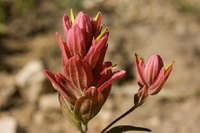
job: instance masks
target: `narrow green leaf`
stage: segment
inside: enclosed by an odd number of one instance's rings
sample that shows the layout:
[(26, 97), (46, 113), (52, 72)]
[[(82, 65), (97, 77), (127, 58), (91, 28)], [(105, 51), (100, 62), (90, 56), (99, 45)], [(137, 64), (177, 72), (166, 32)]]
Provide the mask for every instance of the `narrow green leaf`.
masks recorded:
[(151, 132), (151, 130), (147, 128), (142, 127), (138, 127), (129, 125), (118, 125), (120, 126), (116, 126), (112, 128), (108, 131), (105, 133), (123, 133), (129, 131), (142, 131)]

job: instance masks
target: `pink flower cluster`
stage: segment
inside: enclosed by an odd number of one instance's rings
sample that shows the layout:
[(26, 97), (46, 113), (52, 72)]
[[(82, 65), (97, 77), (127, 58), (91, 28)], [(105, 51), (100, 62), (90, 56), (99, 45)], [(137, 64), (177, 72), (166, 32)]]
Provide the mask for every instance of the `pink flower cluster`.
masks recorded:
[(64, 113), (67, 114), (71, 121), (75, 124), (78, 129), (81, 129), (81, 124), (87, 125), (88, 121), (94, 117), (100, 110), (102, 106), (106, 100), (110, 92), (112, 82), (125, 74), (125, 71), (121, 70), (113, 72), (111, 67), (113, 67), (112, 62), (105, 62), (104, 59), (108, 45), (107, 44), (108, 37), (109, 33), (106, 27), (103, 30), (103, 26), (101, 23), (102, 16), (99, 12), (95, 18), (91, 18), (83, 12), (79, 12), (76, 18), (74, 16), (71, 11), (71, 18), (65, 14), (63, 18), (63, 22), (65, 37), (65, 41), (62, 41), (60, 34), (56, 33), (57, 38), (62, 52), (62, 61), (64, 73), (60, 72), (56, 74), (43, 69), (44, 74), (48, 77), (59, 94), (59, 100)]

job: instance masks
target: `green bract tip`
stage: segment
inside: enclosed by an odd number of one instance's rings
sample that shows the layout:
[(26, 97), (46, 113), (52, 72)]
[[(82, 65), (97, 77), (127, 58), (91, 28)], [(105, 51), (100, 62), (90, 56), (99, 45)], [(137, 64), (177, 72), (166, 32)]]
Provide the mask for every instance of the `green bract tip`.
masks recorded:
[(70, 15), (72, 23), (74, 23), (75, 19), (74, 12), (73, 14), (73, 9), (70, 9)]
[(97, 42), (104, 34), (104, 33), (108, 31), (108, 29), (106, 27), (98, 36), (96, 39)]
[(94, 20), (95, 21), (97, 21), (98, 18), (101, 13), (100, 10), (95, 17)]

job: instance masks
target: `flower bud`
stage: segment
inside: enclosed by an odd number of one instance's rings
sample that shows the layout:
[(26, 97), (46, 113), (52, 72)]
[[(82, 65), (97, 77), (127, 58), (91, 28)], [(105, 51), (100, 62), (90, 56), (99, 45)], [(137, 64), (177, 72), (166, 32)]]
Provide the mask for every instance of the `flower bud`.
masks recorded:
[(149, 87), (153, 82), (154, 82), (158, 75), (160, 71), (163, 66), (163, 63), (161, 57), (158, 55), (152, 55), (149, 59), (145, 66), (143, 74), (145, 76), (143, 76), (145, 81)]
[(168, 77), (172, 70), (173, 63), (170, 64), (166, 67), (164, 67), (162, 58), (159, 55), (155, 54), (150, 57), (146, 64), (145, 64), (143, 59), (136, 55), (135, 56), (136, 70), (138, 83), (141, 88), (143, 88), (145, 85), (147, 88), (148, 94), (149, 94), (153, 95), (158, 93), (161, 89), (163, 85), (166, 81)]
[(77, 24), (83, 32), (85, 37), (85, 43), (87, 44), (87, 48), (89, 48), (89, 45), (92, 39), (93, 33), (92, 24), (88, 15), (83, 12), (79, 12), (74, 22), (74, 25)]

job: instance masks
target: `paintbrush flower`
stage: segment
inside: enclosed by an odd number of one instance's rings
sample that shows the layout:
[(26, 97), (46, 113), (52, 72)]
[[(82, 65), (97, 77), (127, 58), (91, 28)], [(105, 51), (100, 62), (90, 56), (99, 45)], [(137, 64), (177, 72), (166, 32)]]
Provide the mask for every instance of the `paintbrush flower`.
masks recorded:
[(140, 86), (140, 88), (137, 95), (139, 95), (136, 97), (144, 97), (141, 99), (145, 99), (148, 95), (154, 95), (160, 92), (161, 89), (164, 84), (168, 78), (172, 70), (173, 64), (174, 63), (171, 63), (165, 67), (162, 59), (160, 56), (160, 55), (155, 54), (151, 56), (148, 60), (146, 64), (144, 63), (144, 59), (135, 54), (136, 73), (138, 85)]
[(91, 18), (86, 14), (82, 12), (79, 13), (75, 19), (71, 11), (71, 18), (64, 14), (63, 21), (64, 29), (66, 41), (62, 41), (60, 34), (56, 33), (57, 38), (62, 52), (62, 63), (64, 72), (60, 71), (56, 74), (46, 70), (43, 70), (43, 72), (48, 78), (51, 82), (59, 94), (59, 101), (63, 112), (69, 119), (81, 132), (85, 132), (87, 129), (87, 125), (88, 121), (94, 117), (100, 110), (108, 97), (111, 89), (111, 85), (113, 81), (119, 78), (125, 74), (125, 71), (121, 70), (113, 72), (112, 69), (115, 65), (110, 62), (105, 62), (104, 58), (107, 48), (108, 32), (107, 28), (102, 31), (101, 16), (99, 12), (95, 18)]

